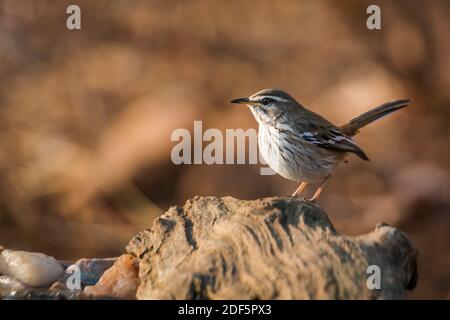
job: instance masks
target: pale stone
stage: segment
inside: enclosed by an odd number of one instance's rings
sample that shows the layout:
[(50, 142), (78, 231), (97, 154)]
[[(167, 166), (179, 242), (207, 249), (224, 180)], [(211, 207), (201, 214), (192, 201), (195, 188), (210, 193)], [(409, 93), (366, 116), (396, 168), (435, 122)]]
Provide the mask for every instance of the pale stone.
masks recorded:
[(9, 276), (31, 286), (38, 287), (48, 286), (57, 280), (62, 274), (64, 270), (60, 263), (50, 256), (40, 253), (21, 251), (16, 251), (5, 249), (0, 254), (0, 274)]

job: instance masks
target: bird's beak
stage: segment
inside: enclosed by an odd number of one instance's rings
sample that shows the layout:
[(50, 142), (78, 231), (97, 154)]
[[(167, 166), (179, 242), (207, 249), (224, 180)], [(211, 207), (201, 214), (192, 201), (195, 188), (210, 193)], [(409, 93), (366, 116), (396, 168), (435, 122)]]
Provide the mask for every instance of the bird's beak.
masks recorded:
[(238, 104), (242, 104), (244, 103), (248, 104), (252, 102), (248, 99), (250, 98), (239, 98), (237, 99), (231, 100), (230, 103)]

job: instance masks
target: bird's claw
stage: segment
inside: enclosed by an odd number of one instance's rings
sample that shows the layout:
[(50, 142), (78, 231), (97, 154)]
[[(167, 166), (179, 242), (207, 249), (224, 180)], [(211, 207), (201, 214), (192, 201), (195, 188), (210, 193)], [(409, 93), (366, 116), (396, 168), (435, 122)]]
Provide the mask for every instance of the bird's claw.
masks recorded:
[(297, 195), (291, 195), (291, 199), (292, 198), (304, 201), (309, 201), (306, 197), (302, 197)]

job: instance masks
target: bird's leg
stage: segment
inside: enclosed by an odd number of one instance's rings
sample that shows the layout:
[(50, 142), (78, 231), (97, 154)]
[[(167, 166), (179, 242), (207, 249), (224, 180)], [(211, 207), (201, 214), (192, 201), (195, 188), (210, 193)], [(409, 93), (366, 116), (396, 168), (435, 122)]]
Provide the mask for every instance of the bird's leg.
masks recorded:
[(299, 186), (294, 192), (292, 195), (292, 197), (296, 197), (301, 194), (304, 189), (307, 185), (307, 182), (302, 182)]
[(326, 182), (331, 176), (332, 175), (327, 175), (329, 176), (325, 177), (321, 183), (311, 199), (309, 201), (315, 202), (316, 201), (317, 201), (323, 189)]

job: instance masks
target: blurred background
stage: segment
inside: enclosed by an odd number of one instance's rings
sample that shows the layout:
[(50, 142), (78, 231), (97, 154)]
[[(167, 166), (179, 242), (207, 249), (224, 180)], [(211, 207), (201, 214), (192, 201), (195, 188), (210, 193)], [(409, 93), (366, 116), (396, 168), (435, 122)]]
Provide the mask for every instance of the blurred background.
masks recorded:
[[(193, 129), (193, 120), (203, 120), (203, 128), (258, 128), (248, 109), (227, 103), (233, 98), (247, 96), (263, 88), (276, 87), (286, 90), (307, 107), (340, 124), (385, 101), (407, 97), (415, 100), (411, 106), (365, 128), (356, 138), (372, 161), (366, 162), (350, 155), (349, 163), (341, 165), (327, 186), (319, 202), (340, 232), (354, 236), (373, 230), (377, 222), (383, 221), (399, 228), (409, 235), (419, 249), (419, 283), (409, 298), (450, 298), (450, 158), (450, 19), (450, 2), (444, 0), (376, 1), (381, 8), (382, 30), (366, 29), (366, 8), (372, 1), (353, 0), (287, 1), (97, 1), (0, 0), (0, 242), (4, 247), (45, 252), (60, 259), (115, 256), (123, 252), (126, 244), (137, 231), (151, 226), (153, 220), (173, 205), (182, 205), (194, 195), (230, 196), (245, 199), (291, 194), (297, 185), (278, 176), (260, 176), (260, 165), (173, 165), (170, 158), (172, 130), (179, 128)], [(69, 31), (66, 27), (66, 7), (75, 2), (81, 7), (82, 31)]]

